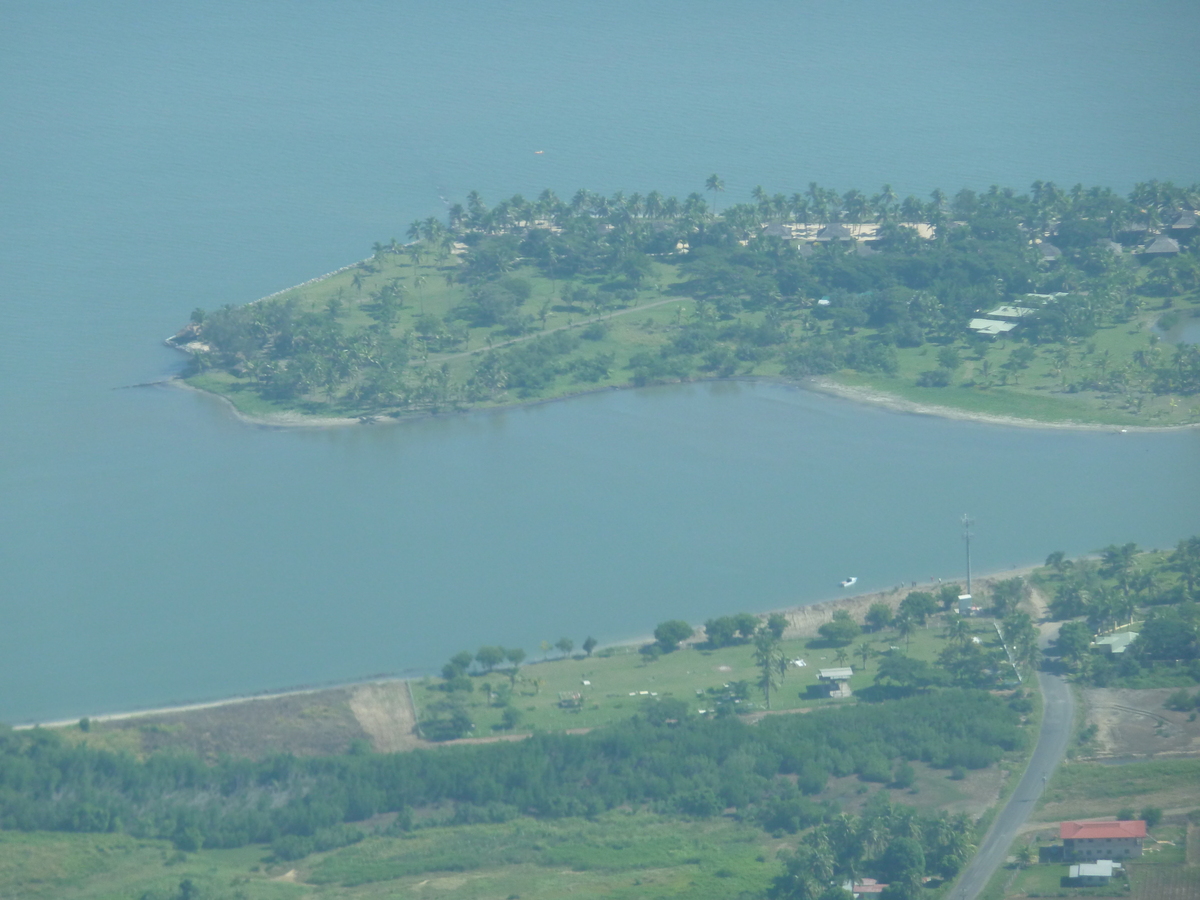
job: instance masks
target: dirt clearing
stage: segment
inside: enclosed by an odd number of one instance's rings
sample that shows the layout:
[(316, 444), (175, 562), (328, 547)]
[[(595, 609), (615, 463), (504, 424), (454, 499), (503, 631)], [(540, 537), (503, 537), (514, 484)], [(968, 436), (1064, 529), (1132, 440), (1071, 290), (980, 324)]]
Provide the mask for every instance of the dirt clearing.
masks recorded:
[(1096, 725), (1096, 735), (1079, 757), (1095, 760), (1178, 758), (1200, 756), (1200, 717), (1193, 717), (1191, 713), (1177, 712), (1165, 709), (1163, 703), (1176, 689), (1170, 688), (1137, 690), (1125, 689), (1092, 688), (1081, 691), (1087, 726)]

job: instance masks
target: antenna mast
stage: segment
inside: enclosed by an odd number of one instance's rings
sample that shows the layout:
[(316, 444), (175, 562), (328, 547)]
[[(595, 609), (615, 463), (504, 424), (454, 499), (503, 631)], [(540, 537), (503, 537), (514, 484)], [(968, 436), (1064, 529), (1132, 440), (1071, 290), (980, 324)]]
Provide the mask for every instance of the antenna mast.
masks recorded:
[(971, 580), (971, 557), (970, 548), (972, 533), (970, 530), (973, 520), (964, 513), (961, 520), (963, 526), (963, 530), (966, 552), (966, 595), (972, 595)]

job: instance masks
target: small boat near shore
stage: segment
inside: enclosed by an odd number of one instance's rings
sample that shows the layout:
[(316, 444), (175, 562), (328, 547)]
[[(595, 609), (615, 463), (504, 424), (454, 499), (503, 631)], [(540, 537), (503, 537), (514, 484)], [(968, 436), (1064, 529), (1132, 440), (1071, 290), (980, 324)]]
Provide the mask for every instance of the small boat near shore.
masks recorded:
[(856, 576), (851, 576), (841, 581), (841, 587), (846, 588), (853, 586), (858, 580)]

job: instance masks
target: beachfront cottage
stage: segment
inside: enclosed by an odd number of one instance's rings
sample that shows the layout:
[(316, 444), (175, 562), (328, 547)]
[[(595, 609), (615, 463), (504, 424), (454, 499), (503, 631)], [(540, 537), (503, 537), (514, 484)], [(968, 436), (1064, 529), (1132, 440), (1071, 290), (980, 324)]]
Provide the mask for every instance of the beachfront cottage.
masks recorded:
[(1061, 822), (1060, 827), (1060, 836), (1063, 842), (1065, 860), (1093, 862), (1103, 859), (1110, 860), (1138, 857), (1142, 856), (1143, 842), (1146, 837), (1146, 823), (1142, 820), (1107, 822)]

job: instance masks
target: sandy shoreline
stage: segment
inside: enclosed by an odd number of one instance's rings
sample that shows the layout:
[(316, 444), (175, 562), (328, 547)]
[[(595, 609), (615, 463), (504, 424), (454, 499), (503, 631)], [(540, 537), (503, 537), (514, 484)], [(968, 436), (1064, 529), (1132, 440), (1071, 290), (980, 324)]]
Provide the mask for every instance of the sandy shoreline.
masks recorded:
[(919, 403), (869, 388), (842, 384), (828, 378), (820, 377), (809, 379), (799, 386), (821, 393), (856, 402), (885, 407), (892, 410), (911, 414), (972, 421), (1011, 427), (1114, 432), (1166, 432), (1200, 427), (1200, 423), (1158, 426), (1144, 425), (1117, 425), (1064, 421), (1052, 422), (968, 411), (949, 407)]
[[(677, 383), (738, 382), (767, 382), (815, 392), (852, 402), (881, 407), (897, 412), (1011, 427), (1120, 433), (1125, 432), (1163, 432), (1200, 428), (1200, 423), (1161, 426), (1139, 425), (1124, 426), (1066, 421), (1052, 422), (968, 411), (950, 407), (919, 403), (869, 388), (841, 384), (827, 377), (815, 377), (798, 380), (769, 376), (740, 376), (742, 377), (691, 379)], [(439, 413), (421, 413), (408, 416), (322, 417), (293, 412), (256, 416), (241, 411), (228, 397), (195, 387), (178, 376), (159, 383), (215, 397), (225, 403), (239, 421), (255, 426), (273, 428), (332, 428), (356, 425), (390, 425), (447, 415), (462, 415), (477, 412), (501, 411), (564, 401), (589, 394), (632, 389), (634, 385), (609, 386), (572, 392), (561, 396)]]
[[(884, 602), (894, 610), (907, 593), (913, 590), (937, 591), (943, 583), (960, 583), (964, 580), (956, 576), (940, 580), (918, 582), (915, 587), (909, 581), (887, 589), (828, 599), (802, 605), (784, 607), (758, 613), (761, 617), (775, 612), (785, 614), (789, 621), (784, 639), (798, 639), (817, 636), (820, 625), (832, 620), (834, 612), (845, 609), (860, 621), (872, 603)], [(55, 728), (75, 726), (84, 716), (94, 723), (105, 723), (153, 716), (168, 715), (208, 710), (260, 701), (317, 694), (322, 692), (416, 681), (425, 676), (398, 677), (376, 677), (312, 687), (235, 696), (217, 700), (83, 716), (67, 719), (23, 723), (12, 726), (19, 731), (38, 727)], [(974, 585), (982, 586), (996, 580), (1029, 575), (1038, 565), (1028, 566), (981, 574), (973, 576)], [(651, 634), (605, 646), (627, 647), (638, 646), (653, 640)], [(525, 665), (537, 665), (539, 661), (531, 660)]]

